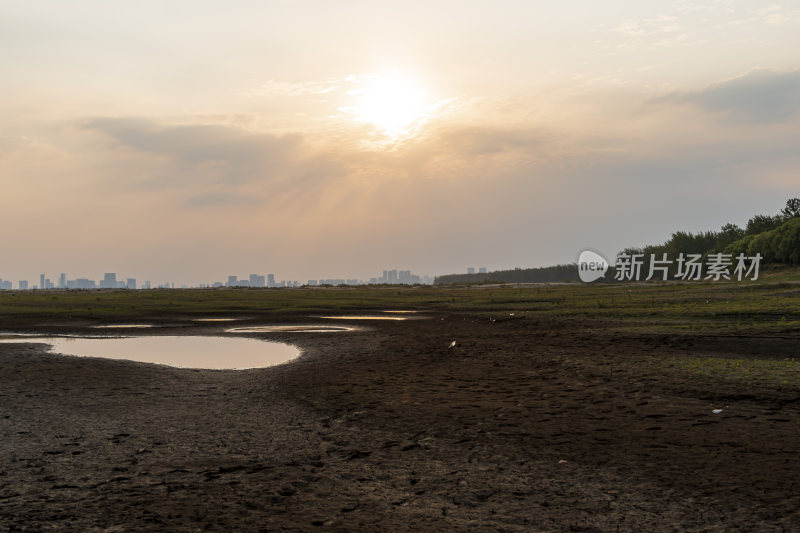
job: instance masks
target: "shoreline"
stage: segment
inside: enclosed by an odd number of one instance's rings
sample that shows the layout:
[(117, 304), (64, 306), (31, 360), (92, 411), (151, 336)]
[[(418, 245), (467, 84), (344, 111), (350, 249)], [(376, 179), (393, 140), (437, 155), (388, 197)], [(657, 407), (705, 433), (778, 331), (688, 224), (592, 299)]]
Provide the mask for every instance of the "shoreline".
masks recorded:
[[(536, 317), (494, 321), (469, 313), (436, 312), (433, 320), (369, 321), (369, 331), (271, 334), (267, 338), (300, 346), (302, 355), (291, 362), (263, 369), (235, 371), (178, 369), (147, 364), (53, 355), (32, 346), (0, 348), (0, 531), (76, 530), (91, 531), (195, 530), (319, 531), (642, 531), (758, 529), (800, 527), (798, 408), (795, 389), (769, 385), (742, 390), (740, 384), (664, 371), (663, 359), (695, 353), (685, 337), (663, 343), (660, 336), (606, 334), (566, 321)], [(182, 333), (215, 330), (205, 327), (179, 328)], [(783, 341), (790, 352), (798, 345), (796, 337)], [(291, 316), (269, 322), (298, 322)]]

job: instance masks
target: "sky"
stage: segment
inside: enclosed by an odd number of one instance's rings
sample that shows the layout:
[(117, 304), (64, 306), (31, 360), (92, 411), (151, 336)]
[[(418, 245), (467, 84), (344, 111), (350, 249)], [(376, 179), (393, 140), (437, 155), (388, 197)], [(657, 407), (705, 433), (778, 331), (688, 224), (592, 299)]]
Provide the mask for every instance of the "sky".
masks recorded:
[(666, 241), (673, 231), (706, 231), (732, 222), (743, 226), (753, 214), (776, 214), (788, 198), (800, 196), (800, 2), (727, 1), (407, 1), (402, 2), (281, 0), (212, 2), (205, 0), (158, 2), (0, 0), (0, 278), (36, 282), (39, 275), (100, 278), (105, 271), (152, 282), (209, 283), (234, 275), (274, 273), (277, 279), (368, 278), (394, 267), (428, 275), (570, 263), (587, 247), (612, 258), (623, 248)]

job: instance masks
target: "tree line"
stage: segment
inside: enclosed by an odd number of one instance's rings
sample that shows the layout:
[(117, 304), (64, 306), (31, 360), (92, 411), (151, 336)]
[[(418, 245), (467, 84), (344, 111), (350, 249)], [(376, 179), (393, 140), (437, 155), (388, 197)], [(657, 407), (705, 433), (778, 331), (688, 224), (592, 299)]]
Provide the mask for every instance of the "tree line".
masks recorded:
[(675, 232), (665, 243), (637, 248), (627, 248), (621, 252), (625, 255), (642, 254), (646, 264), (652, 255), (660, 259), (665, 252), (669, 258), (674, 258), (681, 254), (699, 254), (704, 257), (717, 253), (730, 254), (735, 257), (742, 253), (749, 257), (761, 253), (762, 263), (781, 263), (791, 265), (800, 265), (800, 198), (792, 198), (786, 202), (785, 207), (775, 215), (757, 215), (749, 219), (744, 229), (733, 223), (724, 224), (719, 231), (710, 231), (695, 233), (681, 231)]
[[(705, 258), (710, 254), (731, 254), (734, 258), (740, 254), (750, 257), (760, 254), (762, 263), (777, 263), (791, 265), (800, 265), (800, 198), (793, 198), (788, 200), (781, 211), (773, 215), (756, 215), (749, 219), (744, 228), (732, 223), (724, 224), (719, 231), (709, 231), (694, 233), (683, 231), (675, 231), (668, 240), (661, 244), (627, 248), (620, 253), (629, 255), (642, 254), (646, 270), (652, 255), (659, 259), (665, 254), (674, 260), (681, 254), (698, 254)], [(493, 282), (516, 283), (575, 282), (579, 280), (578, 269), (576, 263), (543, 267), (495, 271), (488, 273), (437, 275), (434, 283), (438, 285), (461, 283), (489, 283)], [(605, 279), (613, 279), (613, 266)]]
[(461, 283), (532, 283), (555, 282), (573, 282), (579, 280), (577, 264), (565, 264), (543, 267), (522, 269), (518, 268), (510, 270), (495, 271), (490, 273), (460, 274), (453, 274), (438, 276), (434, 280), (434, 285), (443, 285)]

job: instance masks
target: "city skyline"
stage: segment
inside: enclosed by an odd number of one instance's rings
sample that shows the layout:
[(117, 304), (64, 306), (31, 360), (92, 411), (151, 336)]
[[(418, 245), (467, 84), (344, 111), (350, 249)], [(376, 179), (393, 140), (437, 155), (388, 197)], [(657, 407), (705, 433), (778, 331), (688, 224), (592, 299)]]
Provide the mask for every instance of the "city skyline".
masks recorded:
[[(241, 278), (237, 275), (226, 275), (226, 281), (215, 281), (196, 284), (192, 284), (170, 281), (155, 284), (148, 280), (139, 283), (136, 278), (129, 277), (117, 279), (117, 273), (104, 273), (102, 279), (81, 278), (69, 279), (66, 273), (60, 273), (57, 282), (53, 282), (44, 272), (39, 274), (39, 283), (30, 283), (30, 279), (13, 281), (0, 278), (0, 290), (29, 290), (74, 289), (82, 290), (105, 289), (195, 288), (247, 287), (260, 288), (286, 288), (306, 286), (339, 285), (398, 284), (433, 284), (435, 276), (413, 274), (411, 270), (392, 269), (383, 271), (381, 276), (372, 277), (367, 280), (356, 278), (322, 278), (303, 280), (278, 280), (273, 273), (262, 274), (252, 273), (245, 278)], [(467, 271), (475, 269), (468, 266)], [(487, 271), (482, 266), (481, 271)]]

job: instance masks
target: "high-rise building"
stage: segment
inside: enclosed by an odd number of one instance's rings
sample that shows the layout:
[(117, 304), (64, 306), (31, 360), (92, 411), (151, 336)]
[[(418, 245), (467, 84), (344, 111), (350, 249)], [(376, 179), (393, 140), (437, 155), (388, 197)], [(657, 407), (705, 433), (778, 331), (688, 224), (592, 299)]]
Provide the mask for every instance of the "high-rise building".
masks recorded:
[(267, 287), (271, 288), (276, 286), (274, 274), (268, 274), (267, 277)]
[(467, 272), (467, 274), (474, 274), (475, 272), (475, 268), (473, 267), (468, 267)]
[(28, 290), (28, 281), (26, 280), (20, 280), (18, 286), (19, 286), (19, 290)]
[(412, 278), (411, 271), (409, 270), (402, 270), (400, 271), (399, 272), (399, 282), (403, 284), (411, 284), (412, 282)]
[(254, 274), (250, 274), (249, 279), (249, 287), (265, 287), (265, 277), (261, 275)]
[(479, 273), (487, 273), (487, 268), (485, 267), (480, 267), (479, 269)]
[(62, 289), (66, 288), (66, 281), (67, 281), (66, 277), (66, 273), (61, 273), (59, 277), (58, 288)]
[(395, 284), (398, 283), (398, 271), (395, 269), (388, 271), (388, 274), (387, 283), (391, 284)]
[(97, 287), (95, 281), (84, 278), (79, 278), (75, 280), (76, 284), (76, 288), (81, 289), (93, 289)]
[(40, 275), (40, 281), (39, 288), (44, 289), (46, 288), (45, 281), (45, 274), (43, 273), (41, 274)]
[(136, 279), (134, 278), (127, 278), (126, 283), (126, 288), (129, 289), (136, 289)]
[(105, 273), (103, 280), (100, 281), (100, 288), (113, 289), (117, 288), (116, 273)]
[(235, 275), (231, 275), (233, 276), (228, 276), (228, 280), (226, 286), (228, 287), (232, 287), (237, 286), (238, 282), (238, 277)]

